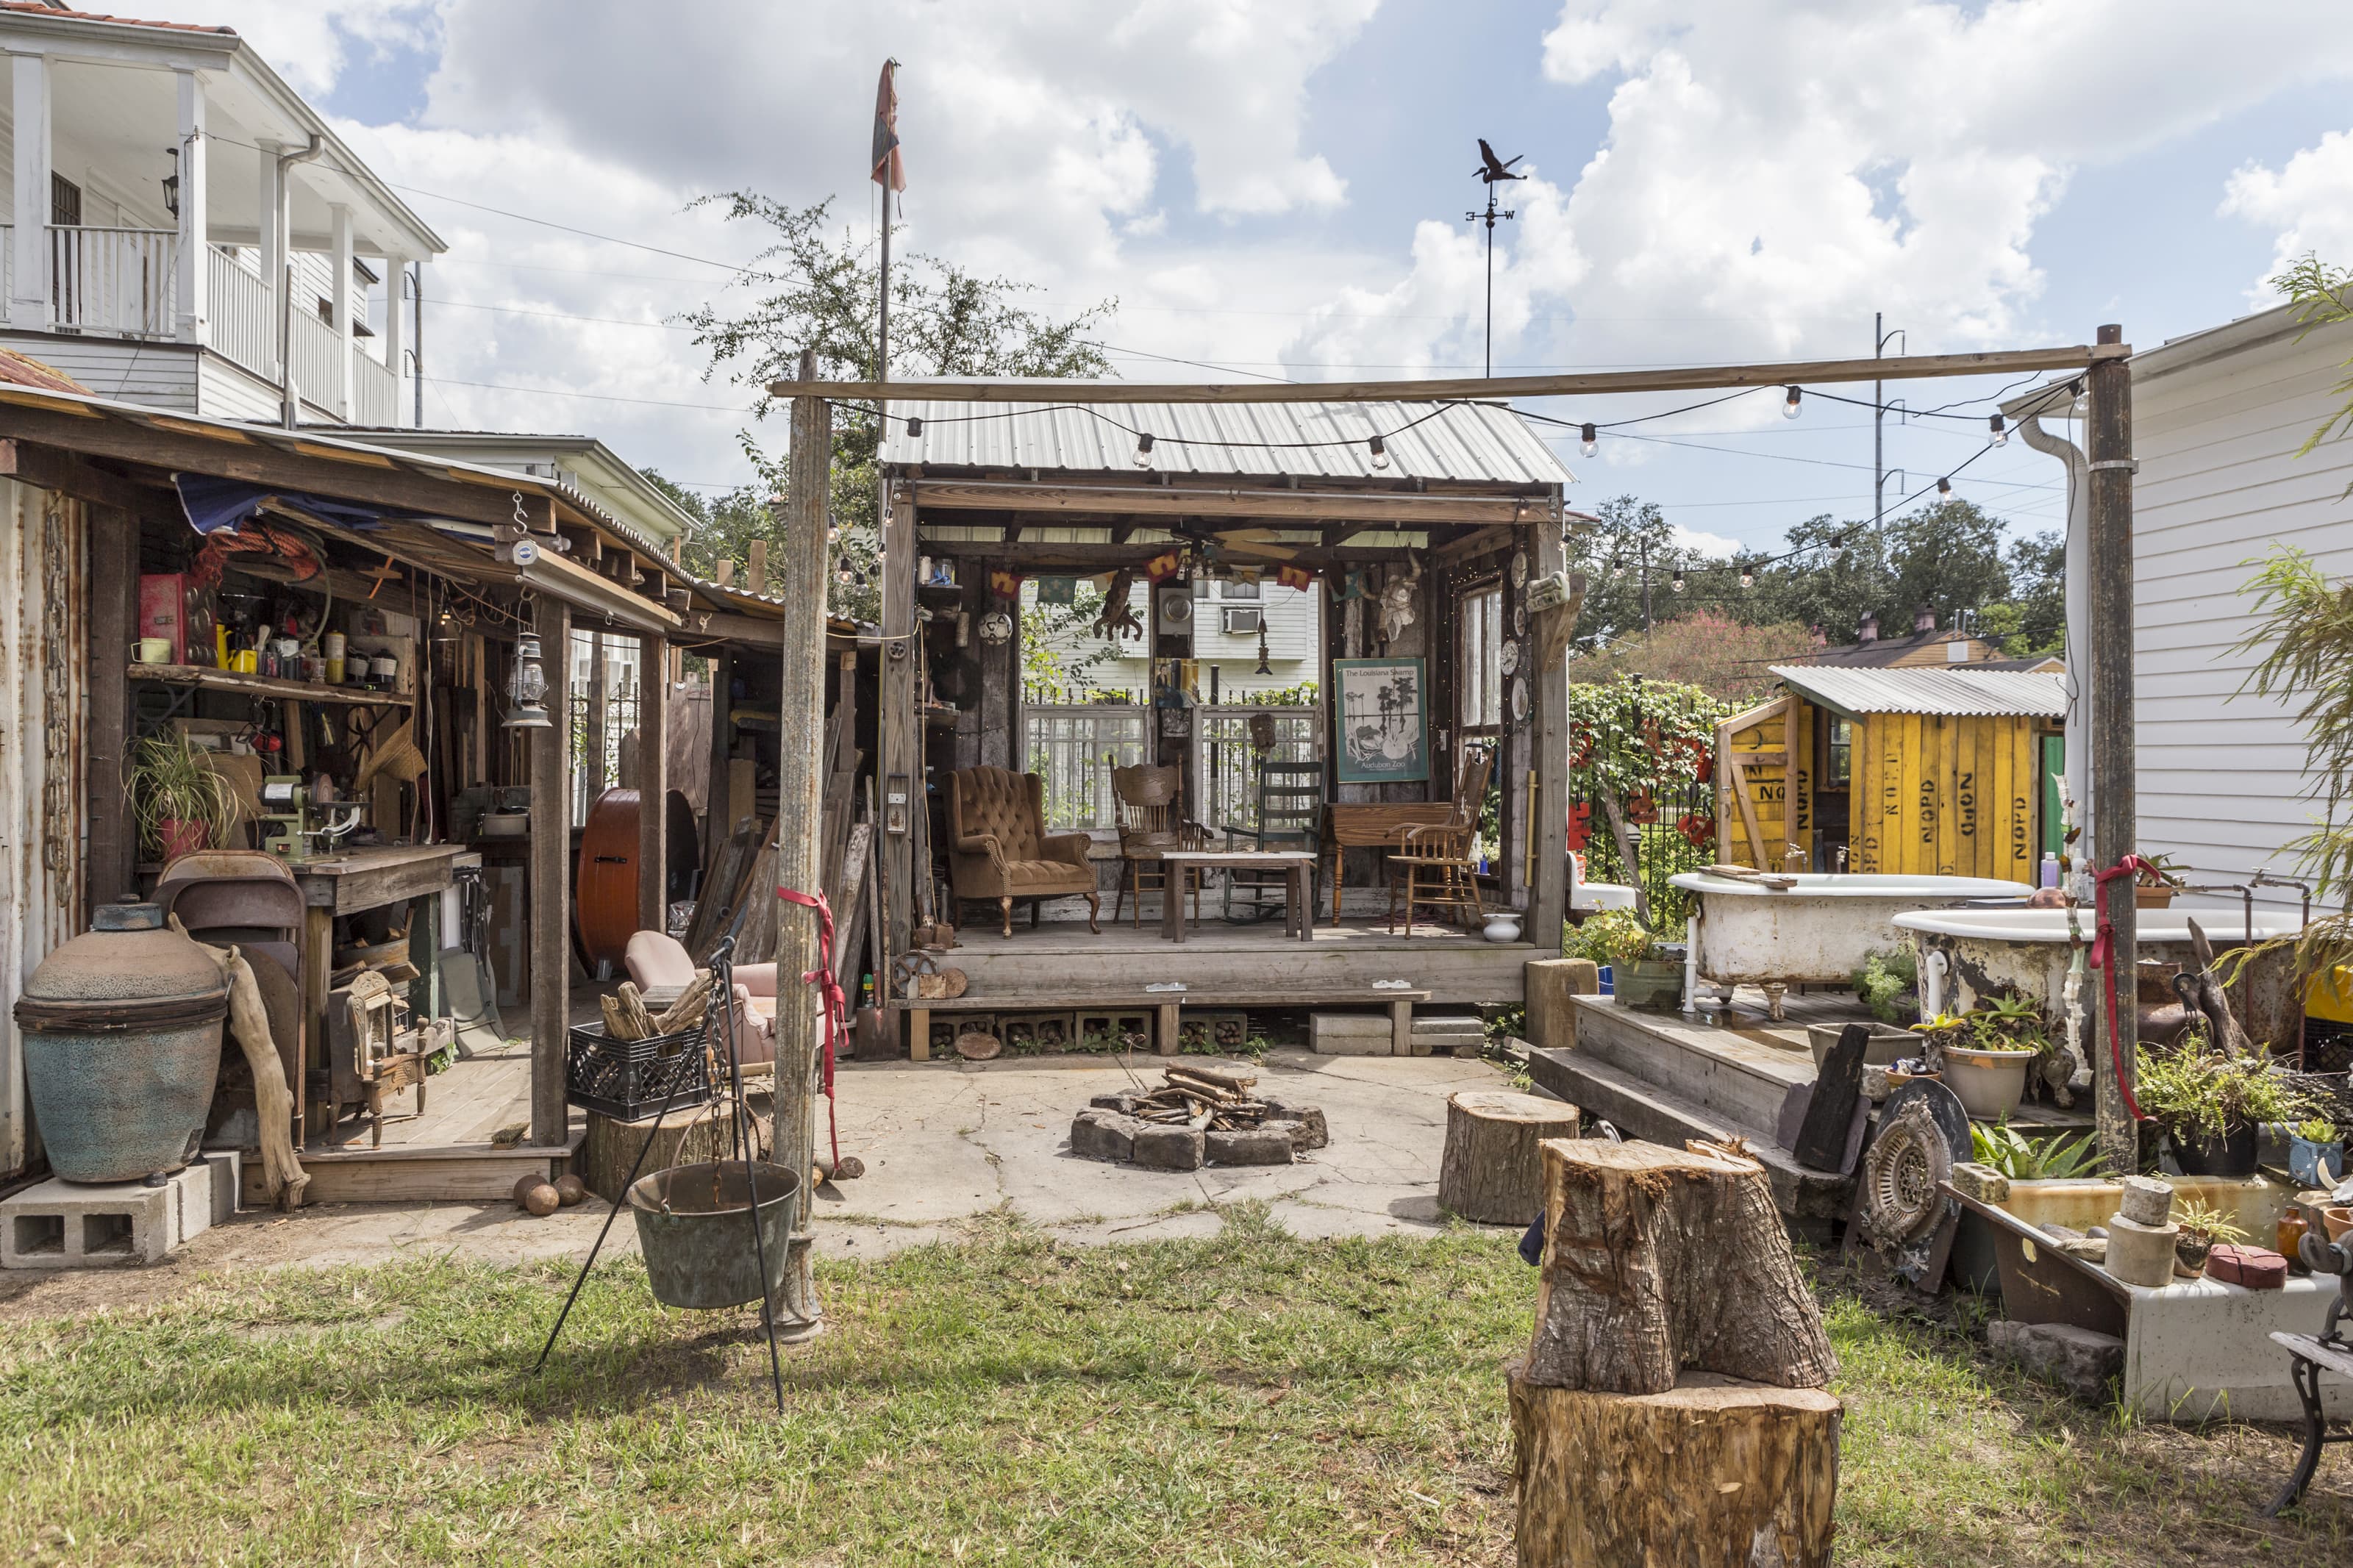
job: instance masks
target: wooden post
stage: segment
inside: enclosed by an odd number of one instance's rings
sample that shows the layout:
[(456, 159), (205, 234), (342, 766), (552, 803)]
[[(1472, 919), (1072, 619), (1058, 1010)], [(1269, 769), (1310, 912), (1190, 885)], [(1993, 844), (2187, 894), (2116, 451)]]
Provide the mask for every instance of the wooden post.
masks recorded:
[[(2135, 849), (2137, 836), (2134, 720), (2131, 373), (2126, 359), (2103, 359), (2091, 366), (2086, 437), (2089, 586), (2087, 654), (2091, 721), (2092, 869), (2111, 866)], [(2086, 1004), (2094, 1020), (2095, 1107), (2098, 1144), (2110, 1172), (2122, 1176), (2139, 1170), (2139, 1131), (2124, 1101), (2136, 1071), (2137, 1018), (2132, 1000), (2137, 973), (2137, 920), (2134, 879), (2121, 876), (2098, 894), (2102, 915), (2113, 928), (2110, 975), (2094, 976)], [(2099, 991), (2111, 976), (2122, 976), (2113, 1039)], [(2100, 344), (2122, 344), (2122, 327), (2105, 324), (2097, 329)]]
[[(1533, 819), (1528, 825), (1536, 872), (1530, 898), (1527, 939), (1546, 956), (1560, 952), (1567, 903), (1567, 684), (1566, 647), (1539, 659), (1534, 673), (1535, 714), (1532, 727), (1535, 782)], [(1566, 567), (1567, 559), (1563, 523), (1556, 518), (1534, 526), (1532, 575), (1543, 576)], [(1577, 612), (1571, 606), (1555, 614), (1572, 616)], [(1540, 634), (1536, 642), (1550, 641)]]
[[(779, 889), (821, 895), (825, 726), (827, 519), (830, 473), (830, 405), (819, 398), (793, 399), (782, 574), (776, 587), (785, 602), (779, 694), (777, 874)], [(776, 1163), (799, 1173), (802, 1184), (783, 1291), (774, 1305), (778, 1331), (802, 1336), (818, 1331), (821, 1318), (811, 1269), (812, 1163), (819, 1026), (811, 996), (797, 977), (820, 968), (817, 911), (779, 898), (776, 918), (778, 1001), (775, 1016)], [(801, 351), (800, 380), (816, 379), (815, 353)]]
[[(614, 781), (607, 772), (607, 745), (609, 738), (609, 702), (607, 653), (602, 630), (591, 627), (586, 635), (589, 653), (586, 754), (585, 768), (584, 806), (590, 807)], [(568, 643), (563, 652), (568, 667), (570, 651)]]
[(543, 595), (536, 600), (533, 625), (541, 644), (550, 727), (530, 731), (530, 993), (532, 1025), (531, 1136), (534, 1145), (562, 1144), (567, 1131), (565, 1073), (570, 964), (568, 864), (570, 857), (569, 808), (569, 609), (562, 601)]
[(725, 843), (734, 829), (727, 780), (733, 740), (732, 697), (733, 654), (729, 647), (723, 645), (710, 655), (711, 699), (711, 763), (706, 801), (703, 862), (706, 873), (713, 868), (717, 847)]
[[(85, 890), (89, 910), (135, 891), (136, 833), (125, 806), (125, 784), (129, 761), (130, 701), (126, 675), (129, 648), (136, 636), (138, 577), (135, 570), (99, 570), (90, 573), (88, 664), (89, 712), (87, 812), (89, 849)], [(88, 560), (94, 564), (137, 562), (138, 523), (131, 514), (112, 507), (88, 506)]]
[[(920, 721), (916, 711), (915, 513), (911, 492), (901, 487), (885, 498), (889, 508), (883, 521), (884, 548), (881, 564), (883, 643), (879, 682), (877, 729), (884, 824), (902, 823), (903, 831), (885, 831), (880, 842), (885, 921), (883, 963), (887, 966), (908, 949), (916, 870), (913, 852), (916, 820), (925, 808)], [(890, 797), (894, 791), (904, 791), (906, 801), (894, 808)]]
[(638, 665), (638, 782), (640, 804), (638, 855), (639, 929), (659, 931), (667, 931), (667, 763), (668, 647), (665, 638), (648, 633), (640, 637)]

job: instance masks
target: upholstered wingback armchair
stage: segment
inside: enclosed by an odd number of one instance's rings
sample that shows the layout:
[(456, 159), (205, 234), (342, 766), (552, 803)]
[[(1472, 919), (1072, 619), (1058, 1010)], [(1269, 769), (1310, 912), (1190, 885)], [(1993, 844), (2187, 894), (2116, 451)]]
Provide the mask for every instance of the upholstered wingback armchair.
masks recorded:
[(1091, 930), (1098, 931), (1099, 897), (1088, 855), (1091, 838), (1085, 832), (1049, 834), (1044, 831), (1041, 780), (1038, 775), (986, 766), (956, 771), (950, 778), (948, 805), (951, 875), (956, 900), (996, 900), (999, 904), (1003, 934), (1009, 937), (1013, 900), (1083, 895), (1089, 902)]

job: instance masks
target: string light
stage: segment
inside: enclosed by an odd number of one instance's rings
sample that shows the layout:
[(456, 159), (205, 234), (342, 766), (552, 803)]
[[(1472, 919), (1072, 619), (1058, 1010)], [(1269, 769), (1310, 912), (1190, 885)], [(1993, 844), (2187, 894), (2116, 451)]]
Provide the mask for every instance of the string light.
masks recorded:
[(1940, 503), (1949, 501), (1954, 491), (1948, 477), (1939, 477), (1936, 487)]
[(1391, 464), (1387, 453), (1383, 437), (1377, 434), (1369, 438), (1368, 447), (1372, 467), (1377, 469), (1387, 469)]
[(1740, 573), (1738, 577), (1739, 586), (1744, 589), (1748, 589), (1754, 586), (1755, 579), (1754, 573), (1750, 570), (1744, 568)]
[(1581, 427), (1581, 454), (1588, 458), (1595, 457), (1598, 447), (1597, 426), (1592, 423), (1584, 423)]
[(2004, 416), (1998, 412), (1989, 416), (1989, 430), (1991, 434), (1991, 444), (1996, 447), (2003, 447), (2007, 445), (2009, 436)]
[(1134, 465), (1139, 468), (1149, 468), (1152, 465), (1152, 453), (1155, 443), (1154, 437), (1149, 433), (1140, 433), (1133, 459)]
[(1670, 586), (1672, 593), (1680, 594), (1684, 592), (1686, 584), (1684, 573), (1680, 569), (1676, 569), (1671, 578)]
[(1783, 407), (1783, 417), (1794, 420), (1799, 416), (1800, 409), (1801, 391), (1799, 386), (1793, 384), (1787, 387), (1787, 396)]
[(905, 421), (905, 433), (910, 437), (921, 437), (924, 422), (921, 416), (908, 416)]

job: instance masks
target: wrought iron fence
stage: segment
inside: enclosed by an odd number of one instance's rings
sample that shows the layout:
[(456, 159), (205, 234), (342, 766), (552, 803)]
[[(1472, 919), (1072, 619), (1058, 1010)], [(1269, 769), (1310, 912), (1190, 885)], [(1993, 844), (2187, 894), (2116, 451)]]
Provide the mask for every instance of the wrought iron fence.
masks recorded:
[(1254, 828), (1258, 826), (1258, 765), (1262, 757), (1251, 734), (1252, 721), (1272, 726), (1273, 744), (1263, 755), (1263, 760), (1312, 762), (1319, 757), (1320, 709), (1272, 706), (1218, 706), (1194, 710), (1199, 768), (1194, 797), (1200, 806), (1196, 817), (1215, 831), (1229, 825)]
[(1030, 705), (1023, 716), (1027, 769), (1042, 778), (1046, 825), (1053, 830), (1110, 832), (1116, 826), (1111, 786), (1111, 768), (1132, 765), (1144, 759), (1150, 709), (1133, 704)]

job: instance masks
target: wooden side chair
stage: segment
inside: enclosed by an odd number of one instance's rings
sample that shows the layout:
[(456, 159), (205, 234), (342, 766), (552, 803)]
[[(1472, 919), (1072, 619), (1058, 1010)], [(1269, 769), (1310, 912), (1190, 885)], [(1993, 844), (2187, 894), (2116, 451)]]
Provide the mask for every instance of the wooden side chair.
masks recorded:
[[(1257, 826), (1225, 826), (1228, 849), (1299, 849), (1320, 854), (1324, 768), (1322, 761), (1266, 761), (1261, 763), (1257, 790)], [(1288, 893), (1287, 872), (1235, 869), (1229, 872), (1224, 910), (1227, 920), (1235, 920), (1234, 895), (1239, 890), (1250, 896), (1246, 913), (1250, 919), (1264, 919), (1271, 912), (1285, 909)], [(1271, 906), (1266, 896), (1271, 890), (1276, 896)]]
[[(1198, 823), (1178, 820), (1175, 815), (1182, 779), (1177, 765), (1154, 766), (1142, 763), (1111, 770), (1114, 813), (1122, 859), (1121, 885), (1115, 896), (1114, 924), (1131, 891), (1138, 903), (1131, 921), (1140, 929), (1143, 895), (1149, 890), (1169, 897), (1164, 853), (1170, 850), (1198, 850), (1208, 848), (1209, 831)], [(1199, 917), (1199, 873), (1187, 873), (1197, 923)]]
[(1388, 857), (1390, 872), (1389, 931), (1395, 933), (1400, 902), (1404, 908), (1405, 935), (1409, 940), (1417, 904), (1468, 912), (1457, 915), (1458, 923), (1468, 925), (1484, 921), (1483, 902), (1478, 884), (1474, 847), (1493, 759), (1491, 751), (1472, 752), (1458, 778), (1458, 790), (1448, 822), (1438, 825), (1410, 825), (1398, 829), (1398, 849)]

